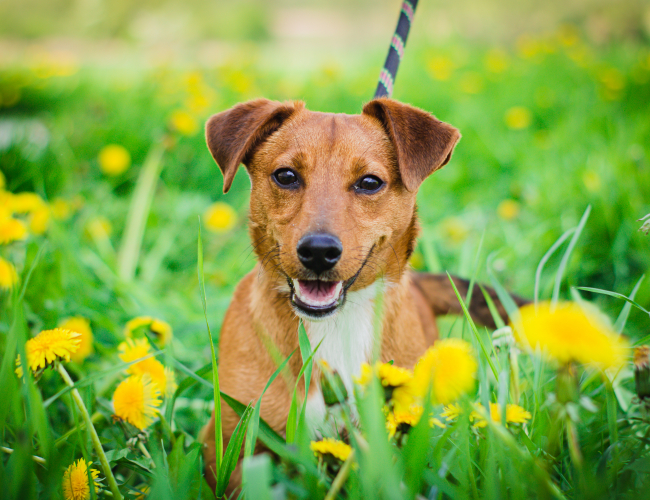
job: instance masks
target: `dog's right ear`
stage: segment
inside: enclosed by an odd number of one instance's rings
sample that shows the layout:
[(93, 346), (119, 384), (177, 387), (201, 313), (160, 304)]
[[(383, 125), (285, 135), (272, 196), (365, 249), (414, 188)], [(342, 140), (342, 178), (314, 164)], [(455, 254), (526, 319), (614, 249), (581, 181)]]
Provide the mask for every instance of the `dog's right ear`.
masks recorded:
[(224, 194), (230, 189), (237, 170), (240, 164), (248, 165), (255, 150), (293, 114), (303, 108), (303, 102), (282, 103), (265, 99), (258, 99), (240, 104), (232, 108), (212, 116), (206, 124), (206, 139), (209, 150), (221, 170), (224, 177)]

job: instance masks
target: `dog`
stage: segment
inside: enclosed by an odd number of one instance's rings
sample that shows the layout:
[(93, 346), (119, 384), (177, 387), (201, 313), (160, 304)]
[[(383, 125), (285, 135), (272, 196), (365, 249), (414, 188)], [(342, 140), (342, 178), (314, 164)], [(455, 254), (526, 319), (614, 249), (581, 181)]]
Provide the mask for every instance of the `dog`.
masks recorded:
[[(229, 190), (240, 163), (245, 165), (251, 181), (249, 232), (258, 261), (254, 269), (239, 282), (223, 323), (220, 339), (219, 372), (221, 390), (245, 404), (258, 399), (278, 363), (298, 347), (299, 320), (303, 322), (313, 350), (321, 343), (313, 359), (323, 360), (340, 375), (349, 392), (362, 364), (371, 360), (373, 351), (380, 352), (380, 360), (410, 369), (437, 337), (436, 315), (462, 312), (447, 276), (412, 272), (408, 265), (419, 231), (415, 196), (420, 184), (431, 174), (448, 163), (461, 136), (457, 129), (424, 111), (388, 98), (378, 98), (367, 103), (359, 116), (308, 111), (302, 102), (277, 102), (258, 98), (212, 116), (206, 124), (207, 146), (224, 176), (224, 193)], [(279, 376), (267, 391), (261, 404), (261, 415), (279, 434), (284, 434), (294, 385)], [(316, 367), (307, 397), (306, 421), (316, 431), (326, 415)], [(202, 431), (207, 480), (214, 489), (215, 445), (214, 416)], [(482, 324), (495, 326), (484, 296), (476, 292), (471, 302), (471, 315)], [(230, 438), (240, 418), (227, 405), (222, 403), (222, 423), (225, 443)], [(376, 341), (373, 327), (377, 294), (382, 292), (383, 316), (380, 340)], [(287, 369), (295, 381), (301, 367), (300, 356), (292, 356)], [(463, 297), (468, 292), (468, 281), (453, 279)], [(493, 290), (489, 291), (503, 318), (507, 315)], [(231, 488), (242, 480), (239, 466), (231, 480)]]

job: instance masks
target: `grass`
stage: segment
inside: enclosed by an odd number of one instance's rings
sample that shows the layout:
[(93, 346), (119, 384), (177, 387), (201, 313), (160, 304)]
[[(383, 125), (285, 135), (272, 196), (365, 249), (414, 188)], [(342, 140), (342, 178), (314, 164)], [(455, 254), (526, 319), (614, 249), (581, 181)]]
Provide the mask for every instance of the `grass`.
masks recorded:
[[(296, 74), (242, 59), (211, 68), (154, 67), (112, 73), (98, 64), (69, 68), (52, 56), (45, 65), (26, 64), (0, 69), (0, 166), (8, 192), (36, 192), (53, 208), (58, 197), (70, 204), (71, 215), (52, 219), (46, 233), (0, 247), (0, 255), (15, 264), (21, 279), (13, 291), (0, 291), (1, 386), (5, 391), (0, 410), (0, 483), (7, 498), (60, 498), (62, 471), (81, 456), (100, 467), (89, 426), (57, 370), (21, 384), (13, 373), (15, 354), (23, 352), (26, 339), (76, 314), (91, 320), (95, 352), (81, 363), (65, 364), (111, 465), (121, 496), (133, 499), (148, 484), (151, 498), (213, 498), (202, 475), (201, 445), (195, 441), (215, 402), (222, 398), (244, 416), (239, 439), (225, 455), (220, 472), (226, 478), (243, 446), (249, 498), (635, 498), (648, 487), (648, 410), (634, 397), (633, 370), (627, 366), (616, 376), (579, 369), (579, 398), (571, 404), (557, 404), (557, 370), (537, 356), (495, 346), (492, 332), (459, 318), (441, 320), (442, 336), (462, 336), (474, 343), (479, 369), (476, 393), (461, 401), (465, 414), (441, 430), (422, 419), (401, 447), (387, 439), (379, 384), (371, 385), (355, 402), (361, 424), (350, 436), (355, 461), (329, 469), (315, 460), (303, 425), (304, 407), (296, 395), (287, 444), (259, 418), (259, 402), (234, 402), (218, 388), (218, 330), (237, 282), (256, 263), (245, 231), (248, 181), (241, 171), (226, 198), (221, 193), (221, 179), (203, 141), (200, 124), (212, 113), (261, 94), (274, 99), (304, 99), (310, 109), (356, 113), (371, 94), (383, 52), (352, 67), (330, 65)], [(418, 200), (423, 234), (411, 264), (418, 269), (458, 274), (530, 297), (571, 299), (578, 293), (597, 304), (633, 342), (647, 342), (649, 287), (640, 280), (650, 267), (649, 238), (638, 231), (650, 201), (649, 123), (645, 104), (650, 100), (650, 47), (641, 42), (595, 47), (576, 34), (521, 39), (513, 46), (481, 47), (466, 43), (437, 47), (413, 43), (399, 73), (395, 97), (428, 110), (459, 128), (464, 135), (450, 164), (423, 183)], [(111, 397), (127, 366), (118, 360), (117, 349), (127, 320), (145, 314), (170, 322), (174, 341), (153, 355), (177, 373), (178, 389), (165, 399), (160, 418), (145, 432), (146, 455), (134, 440), (139, 433), (112, 422)], [(496, 422), (474, 430), (468, 416), (475, 401), (520, 404), (533, 415), (527, 425), (506, 427)], [(203, 220), (197, 271), (197, 219), (213, 201), (225, 201), (237, 211), (233, 229), (213, 233)], [(101, 173), (96, 155), (106, 144), (120, 144), (130, 152), (132, 166), (114, 178)], [(249, 456), (257, 438), (281, 457)], [(311, 373), (312, 350), (302, 339), (301, 350), (305, 373)], [(209, 340), (205, 322), (214, 329)], [(345, 406), (342, 418), (352, 418)]]

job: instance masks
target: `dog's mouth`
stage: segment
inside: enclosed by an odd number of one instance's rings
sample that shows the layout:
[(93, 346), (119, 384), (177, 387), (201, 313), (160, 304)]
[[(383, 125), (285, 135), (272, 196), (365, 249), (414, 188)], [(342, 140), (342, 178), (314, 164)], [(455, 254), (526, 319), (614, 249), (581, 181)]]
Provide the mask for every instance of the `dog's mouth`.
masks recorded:
[(291, 279), (291, 286), (292, 291), (291, 298), (292, 304), (301, 312), (308, 316), (320, 318), (324, 317), (332, 313), (343, 304), (346, 290), (343, 281), (301, 280)]
[(310, 319), (322, 319), (335, 313), (345, 302), (347, 291), (354, 283), (363, 269), (375, 246), (373, 246), (359, 269), (350, 279), (343, 281), (331, 281), (316, 279), (288, 279), (289, 286), (291, 290), (291, 303), (294, 308), (300, 315), (305, 316)]

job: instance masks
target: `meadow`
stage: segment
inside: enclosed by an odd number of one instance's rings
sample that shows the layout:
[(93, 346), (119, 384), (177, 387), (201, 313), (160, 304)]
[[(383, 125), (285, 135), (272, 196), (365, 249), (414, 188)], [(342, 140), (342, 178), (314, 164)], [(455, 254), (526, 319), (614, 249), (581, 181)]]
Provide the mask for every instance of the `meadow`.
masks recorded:
[[(297, 399), (286, 439), (265, 426), (254, 403), (229, 401), (243, 414), (240, 438), (227, 449), (222, 465), (222, 486), (242, 447), (248, 456), (258, 438), (276, 454), (245, 458), (245, 499), (305, 498), (636, 498), (650, 486), (650, 429), (647, 351), (639, 350), (633, 364), (631, 347), (650, 343), (650, 287), (643, 277), (650, 266), (649, 237), (639, 230), (650, 209), (650, 45), (641, 41), (595, 45), (577, 27), (565, 24), (552, 33), (522, 36), (510, 44), (488, 46), (462, 41), (436, 46), (414, 42), (398, 75), (394, 97), (427, 110), (460, 129), (463, 136), (450, 163), (423, 183), (417, 198), (423, 231), (411, 264), (416, 269), (464, 276), (495, 287), (509, 308), (505, 289), (541, 302), (571, 301), (594, 316), (611, 345), (571, 355), (565, 345), (555, 357), (529, 350), (505, 324), (493, 332), (460, 317), (440, 320), (443, 339), (463, 339), (470, 368), (464, 375), (449, 371), (448, 387), (456, 387), (464, 376), (471, 381), (451, 395), (426, 392), (417, 415), (396, 423), (396, 391), (419, 377), (418, 373), (398, 373), (389, 366), (369, 370), (356, 393), (331, 410), (343, 420), (349, 419), (353, 399), (361, 424), (348, 436), (349, 446), (313, 451)], [(254, 97), (303, 100), (313, 110), (358, 113), (373, 92), (384, 48), (357, 60), (289, 71), (266, 59), (267, 53), (252, 46), (216, 66), (150, 64), (119, 69), (77, 61), (44, 49), (0, 70), (0, 384), (4, 392), (0, 406), (0, 498), (214, 498), (204, 479), (198, 435), (218, 397), (218, 331), (235, 285), (256, 264), (246, 229), (249, 182), (242, 168), (227, 196), (222, 194), (222, 177), (204, 145), (203, 122), (213, 113)], [(81, 346), (69, 338), (55, 357), (15, 374), (17, 356), (30, 363), (27, 340), (59, 326), (82, 332)], [(116, 389), (149, 370), (148, 403), (139, 419), (117, 409)], [(582, 319), (567, 316), (557, 327), (569, 344)], [(311, 351), (301, 331), (300, 353), (311, 374)], [(69, 467), (82, 458), (100, 474)], [(627, 341), (622, 360), (603, 360)], [(73, 474), (78, 493), (63, 489)], [(96, 475), (101, 481), (98, 490), (86, 486)], [(335, 399), (343, 400), (331, 373)]]

